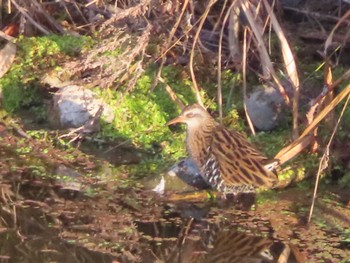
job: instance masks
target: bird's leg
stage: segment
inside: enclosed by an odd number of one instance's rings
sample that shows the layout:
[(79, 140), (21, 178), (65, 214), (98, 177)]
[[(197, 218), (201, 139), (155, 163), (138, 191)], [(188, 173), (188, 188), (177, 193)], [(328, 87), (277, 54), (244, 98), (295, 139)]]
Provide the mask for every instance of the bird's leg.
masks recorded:
[(223, 192), (221, 197), (222, 197), (223, 200), (232, 200), (235, 204), (238, 200), (238, 193), (234, 192), (230, 192), (230, 193)]
[(224, 191), (221, 196), (221, 199), (226, 201), (227, 199), (226, 193)]

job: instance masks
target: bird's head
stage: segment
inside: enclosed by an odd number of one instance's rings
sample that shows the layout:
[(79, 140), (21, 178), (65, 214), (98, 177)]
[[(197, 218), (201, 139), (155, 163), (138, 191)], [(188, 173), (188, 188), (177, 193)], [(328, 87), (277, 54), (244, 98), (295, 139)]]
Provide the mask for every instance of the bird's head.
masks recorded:
[(195, 128), (195, 129), (200, 127), (206, 123), (210, 123), (214, 122), (214, 120), (204, 108), (198, 104), (194, 104), (188, 106), (184, 108), (181, 114), (177, 117), (171, 120), (166, 125), (170, 125), (178, 123), (185, 123), (189, 129)]

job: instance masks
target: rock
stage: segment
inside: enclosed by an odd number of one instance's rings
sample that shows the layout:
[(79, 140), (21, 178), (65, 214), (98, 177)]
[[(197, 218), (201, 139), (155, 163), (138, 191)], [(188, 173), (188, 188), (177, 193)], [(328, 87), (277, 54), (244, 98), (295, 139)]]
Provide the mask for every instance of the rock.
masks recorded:
[(196, 188), (201, 189), (205, 189), (210, 188), (210, 186), (203, 178), (197, 166), (192, 158), (187, 158), (172, 166), (168, 172), (169, 177), (170, 176), (178, 176), (178, 177), (189, 185)]
[(282, 97), (278, 91), (274, 87), (268, 86), (260, 86), (248, 95), (245, 101), (247, 107), (247, 111), (253, 124), (257, 129), (265, 131), (271, 130), (282, 121), (283, 121), (285, 117), (285, 113), (284, 109), (286, 106)]
[(67, 190), (80, 192), (82, 187), (82, 183), (78, 180), (83, 176), (74, 170), (63, 165), (59, 165), (56, 169), (55, 171), (56, 179), (56, 184), (59, 185), (62, 190)]
[(57, 93), (54, 94), (48, 116), (49, 121), (52, 126), (56, 128), (75, 128), (79, 127), (83, 125), (94, 116), (98, 111), (102, 104), (103, 109), (102, 116), (105, 121), (110, 123), (114, 119), (114, 115), (112, 111), (109, 106), (96, 97), (96, 95), (90, 90), (79, 86), (71, 85), (60, 89)]

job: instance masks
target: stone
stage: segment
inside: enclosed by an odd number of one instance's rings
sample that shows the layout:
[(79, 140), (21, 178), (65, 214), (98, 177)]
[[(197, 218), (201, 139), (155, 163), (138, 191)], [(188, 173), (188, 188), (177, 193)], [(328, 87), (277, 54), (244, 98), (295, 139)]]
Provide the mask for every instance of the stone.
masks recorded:
[(87, 121), (94, 117), (97, 112), (102, 105), (103, 108), (102, 117), (104, 121), (111, 123), (114, 118), (114, 114), (110, 107), (100, 99), (90, 90), (80, 86), (70, 85), (59, 89), (53, 96), (51, 106), (48, 115), (48, 119), (51, 125), (56, 128), (75, 128), (83, 126)]
[(248, 95), (245, 101), (247, 107), (247, 111), (252, 122), (255, 127), (259, 130), (264, 131), (268, 131), (274, 128), (284, 120), (285, 116), (285, 111), (286, 105), (282, 97), (278, 91), (274, 87), (270, 86), (260, 86)]

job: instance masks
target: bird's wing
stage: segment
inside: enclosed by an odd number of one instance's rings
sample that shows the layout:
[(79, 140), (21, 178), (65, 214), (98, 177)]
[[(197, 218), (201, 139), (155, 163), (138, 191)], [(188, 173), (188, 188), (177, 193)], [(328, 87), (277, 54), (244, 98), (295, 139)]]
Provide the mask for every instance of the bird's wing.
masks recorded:
[(265, 168), (264, 165), (267, 161), (267, 158), (265, 157), (252, 146), (243, 135), (237, 132), (229, 130), (223, 127), (218, 127), (213, 137), (213, 140), (211, 146), (211, 152), (212, 158), (216, 160), (219, 166), (220, 174), (221, 179), (224, 181), (227, 187), (238, 185), (250, 185), (257, 188), (261, 187), (270, 188), (275, 184), (277, 178), (275, 173)]

